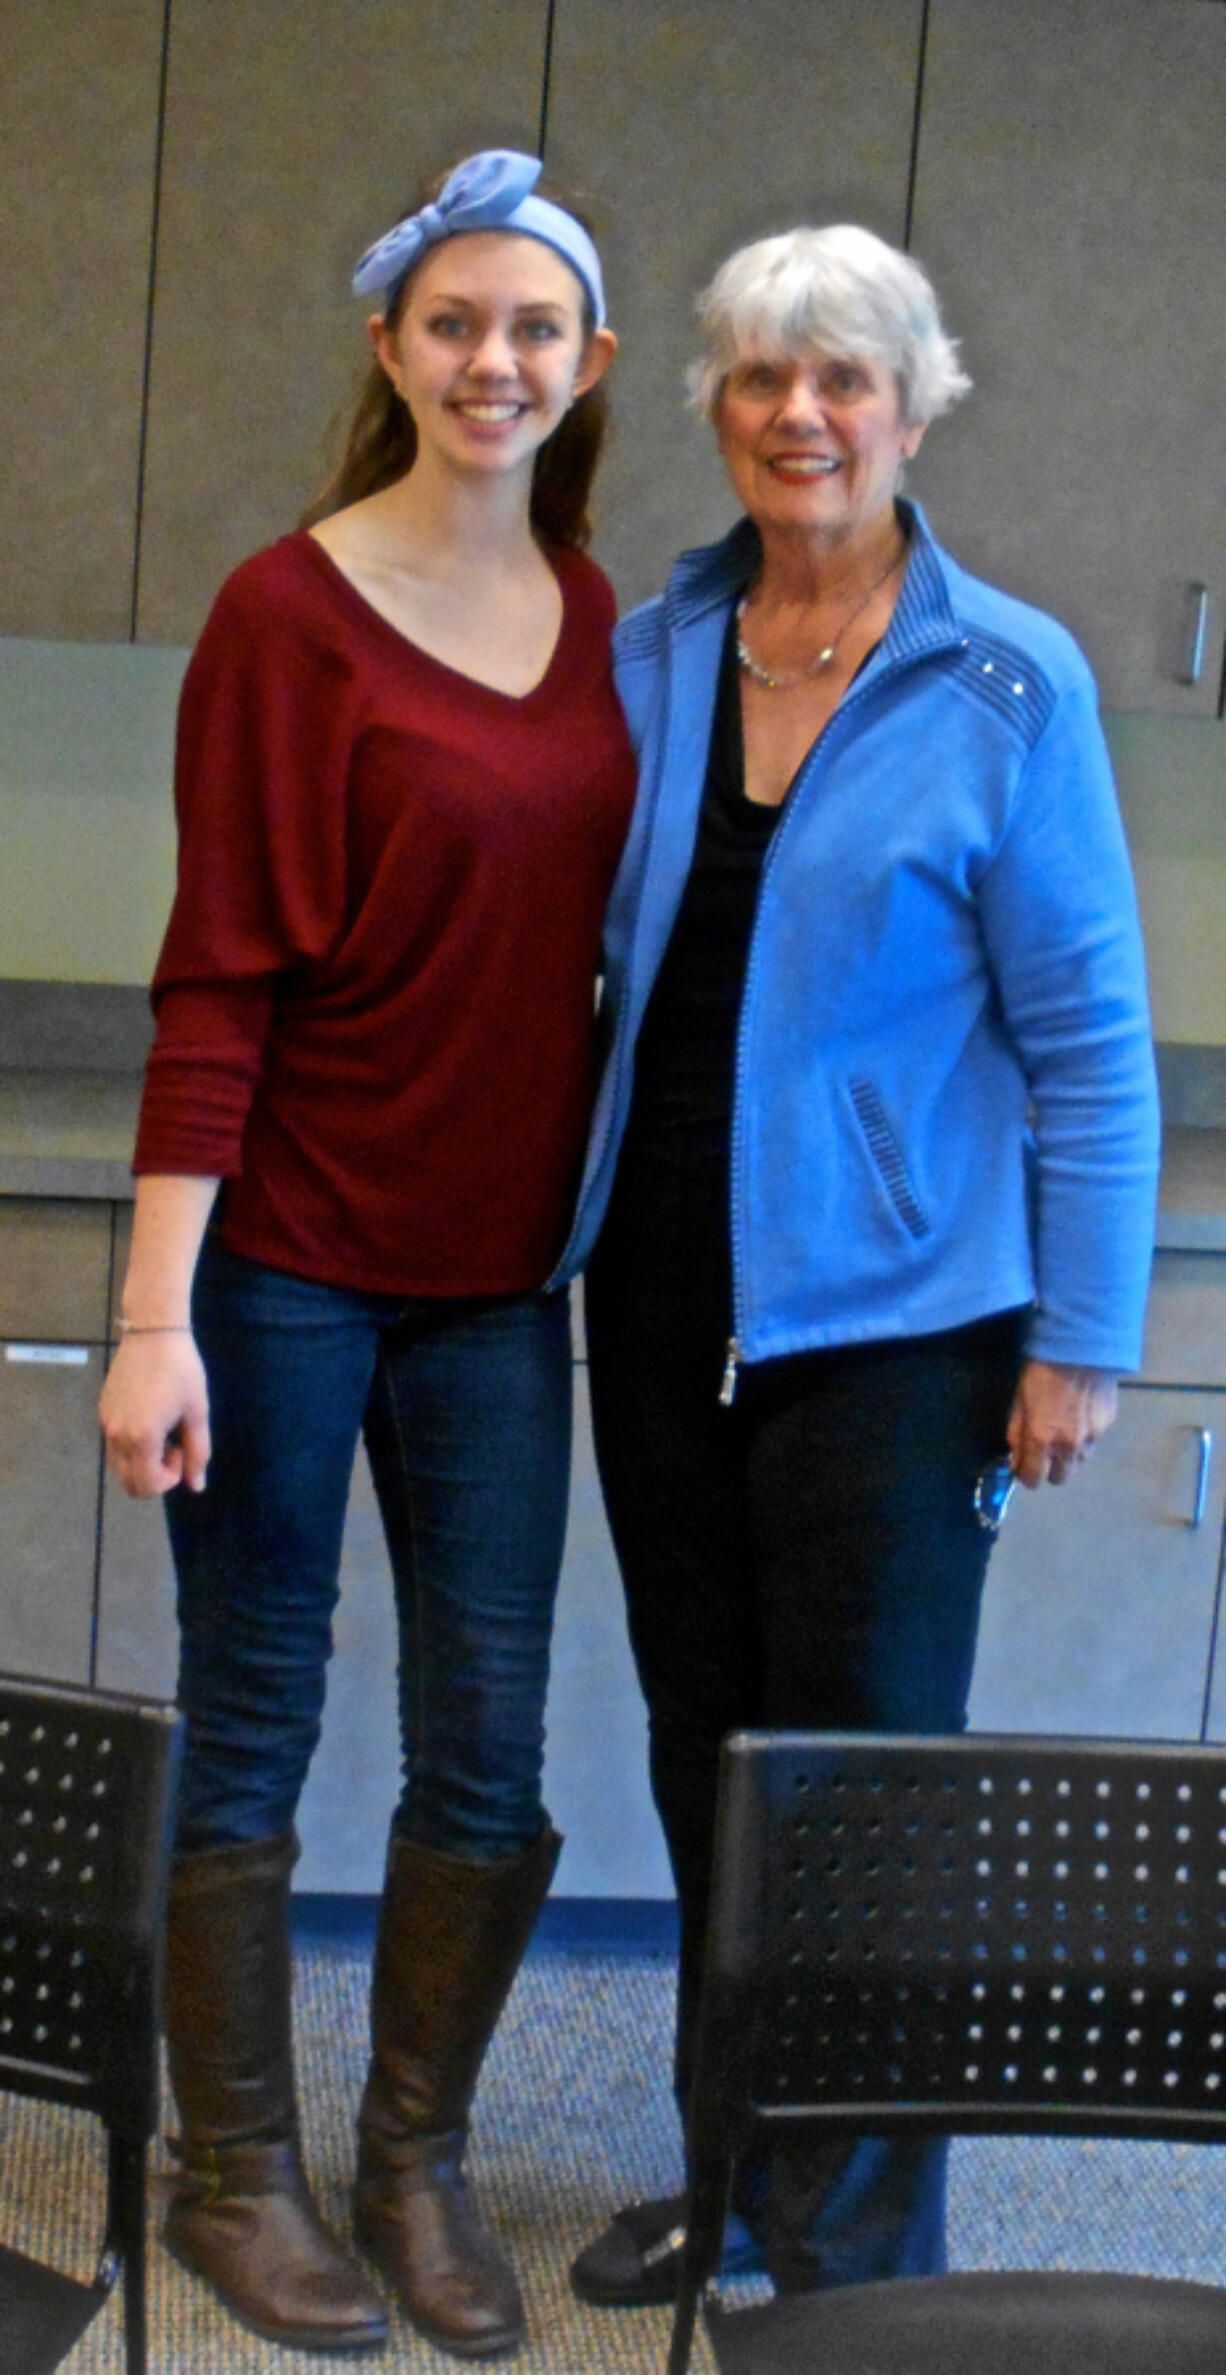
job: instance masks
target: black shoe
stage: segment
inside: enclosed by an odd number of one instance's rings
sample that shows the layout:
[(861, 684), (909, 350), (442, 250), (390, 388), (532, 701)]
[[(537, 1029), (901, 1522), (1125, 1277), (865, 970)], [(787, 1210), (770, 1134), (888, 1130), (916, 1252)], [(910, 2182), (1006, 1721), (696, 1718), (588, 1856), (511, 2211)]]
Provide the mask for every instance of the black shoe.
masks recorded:
[(594, 2306), (627, 2307), (670, 2303), (676, 2299), (685, 2234), (685, 2195), (634, 2204), (620, 2211), (599, 2237), (578, 2256), (570, 2271), (570, 2285), (580, 2300)]

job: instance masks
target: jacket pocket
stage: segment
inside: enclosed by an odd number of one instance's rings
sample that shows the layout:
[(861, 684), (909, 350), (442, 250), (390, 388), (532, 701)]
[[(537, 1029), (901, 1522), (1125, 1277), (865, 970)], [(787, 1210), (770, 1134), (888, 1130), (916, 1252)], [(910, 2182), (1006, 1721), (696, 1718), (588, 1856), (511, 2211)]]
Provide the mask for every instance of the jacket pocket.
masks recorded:
[(873, 1082), (861, 1077), (848, 1081), (849, 1094), (871, 1157), (900, 1221), (914, 1239), (922, 1239), (930, 1233), (931, 1225), (915, 1192), (900, 1145)]

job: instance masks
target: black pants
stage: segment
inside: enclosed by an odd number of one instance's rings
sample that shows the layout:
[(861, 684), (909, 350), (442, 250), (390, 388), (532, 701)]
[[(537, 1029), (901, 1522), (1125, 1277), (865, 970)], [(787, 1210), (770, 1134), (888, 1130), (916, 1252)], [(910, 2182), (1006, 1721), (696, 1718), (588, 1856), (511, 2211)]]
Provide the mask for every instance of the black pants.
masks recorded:
[[(648, 1710), (652, 1785), (674, 1872), (682, 1920), (676, 2081), (684, 2113), (707, 1907), (719, 1745), (730, 1728), (766, 1726), (953, 1732), (963, 1729), (990, 1540), (973, 1511), (975, 1478), (1000, 1453), (1020, 1365), (1025, 1313), (1011, 1312), (937, 1335), (800, 1355), (742, 1369), (731, 1409), (718, 1401), (730, 1315), (729, 1259), (722, 1210), (693, 1189), (693, 1167), (656, 1147), (627, 1161), (588, 1282), (587, 1311), (595, 1442), (610, 1524), (626, 1590), (631, 1639)], [(811, 2185), (790, 2189), (788, 2260), (824, 2283), (933, 2271), (943, 2263), (943, 2145), (869, 2145), (858, 2182), (843, 2148), (822, 2157), (826, 2228)]]

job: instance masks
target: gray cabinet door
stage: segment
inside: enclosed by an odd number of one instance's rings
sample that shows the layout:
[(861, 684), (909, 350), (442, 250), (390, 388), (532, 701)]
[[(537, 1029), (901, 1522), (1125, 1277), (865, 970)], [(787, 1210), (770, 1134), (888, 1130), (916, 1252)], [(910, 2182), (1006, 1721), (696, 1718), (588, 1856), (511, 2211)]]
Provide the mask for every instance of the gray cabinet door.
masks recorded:
[(99, 1341), (104, 1332), (111, 1235), (110, 1207), (79, 1200), (0, 1199), (0, 1667), (67, 1681), (89, 1683), (94, 1634), (96, 1554), (101, 1463), (96, 1407), (104, 1366)]
[(72, 5), (69, 0), (4, 0), (0, 83), (0, 148), (4, 171), (4, 204), (0, 212), (0, 282), (4, 289), (4, 336), (0, 344), (0, 508), (7, 525), (0, 565), (0, 634), (123, 640), (130, 633), (147, 307), (153, 226), (164, 0), (105, 0), (105, 5)]
[(1226, 1387), (1226, 1262), (1221, 1253), (1164, 1249), (1155, 1255), (1145, 1333), (1144, 1378), (1146, 1383)]
[(97, 1519), (101, 1464), (96, 1408), (102, 1375), (102, 1356), (98, 1347), (18, 1339), (0, 1345), (0, 1510), (3, 1514), (3, 1547), (0, 1562), (0, 1667), (82, 1685), (90, 1682), (94, 1624)]
[[(1052, 0), (932, 0), (911, 246), (933, 275), (976, 386), (962, 409), (931, 429), (913, 475), (938, 532), (970, 568), (1063, 618), (1089, 652), (1107, 707), (1192, 715), (1216, 711), (1226, 613), (1226, 281), (1226, 8), (1193, 0), (1116, 0), (1099, 7)], [(1209, 611), (1205, 667), (1197, 687), (1178, 682), (1191, 585), (1205, 586)]]
[(131, 1500), (108, 1472), (103, 1485), (98, 1590), (98, 1619), (95, 1682), (102, 1688), (167, 1698), (174, 1696), (177, 1668), (177, 1630), (174, 1611), (174, 1584), (164, 1513), (160, 1500)]
[(412, 201), (418, 179), (481, 145), (537, 146), (548, 7), (539, 0), (311, 0), (311, 6), (256, 6), (252, 0), (175, 0), (169, 56), (138, 625), (140, 640), (194, 642), (217, 585), (239, 559), (291, 527), (328, 475), (329, 427), (350, 411), (365, 368), (364, 306), (348, 294), (357, 255)]
[[(174, 1696), (177, 1667), (177, 1631), (174, 1602), (174, 1581), (163, 1507), (160, 1500), (131, 1500), (108, 1471), (103, 1484), (99, 1559), (96, 1681), (100, 1687), (161, 1697)], [(131, 1243), (132, 1205), (125, 1202), (114, 1207), (114, 1240), (108, 1332), (111, 1354), (119, 1340), (118, 1320)]]
[(802, 221), (861, 220), (895, 243), (902, 239), (922, 11), (919, 0), (728, 0), (637, 0), (633, 8), (596, 0), (558, 0), (548, 104), (547, 162), (566, 183), (596, 195), (613, 325), (625, 338), (611, 381), (614, 441), (598, 486), (597, 551), (627, 602), (657, 591), (677, 552), (720, 533), (736, 514), (708, 431), (686, 411), (684, 372), (696, 349), (692, 301), (734, 247)]
[(1062, 1488), (1015, 1494), (990, 1565), (971, 1705), (974, 1728), (1195, 1739), (1201, 1736), (1217, 1607), (1226, 1484), (1226, 1392), (1124, 1387), (1119, 1420), (1075, 1478)]

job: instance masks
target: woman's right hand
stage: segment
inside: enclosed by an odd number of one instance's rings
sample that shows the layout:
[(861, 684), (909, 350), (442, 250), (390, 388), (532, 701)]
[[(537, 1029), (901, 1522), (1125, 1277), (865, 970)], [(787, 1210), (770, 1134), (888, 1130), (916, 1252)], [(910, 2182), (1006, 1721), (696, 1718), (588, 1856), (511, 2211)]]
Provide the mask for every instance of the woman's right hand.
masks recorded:
[(210, 1451), (208, 1391), (204, 1368), (192, 1334), (186, 1329), (170, 1332), (135, 1332), (123, 1339), (106, 1378), (99, 1406), (108, 1463), (123, 1489), (134, 1498), (150, 1498), (183, 1484), (191, 1491), (203, 1492)]

